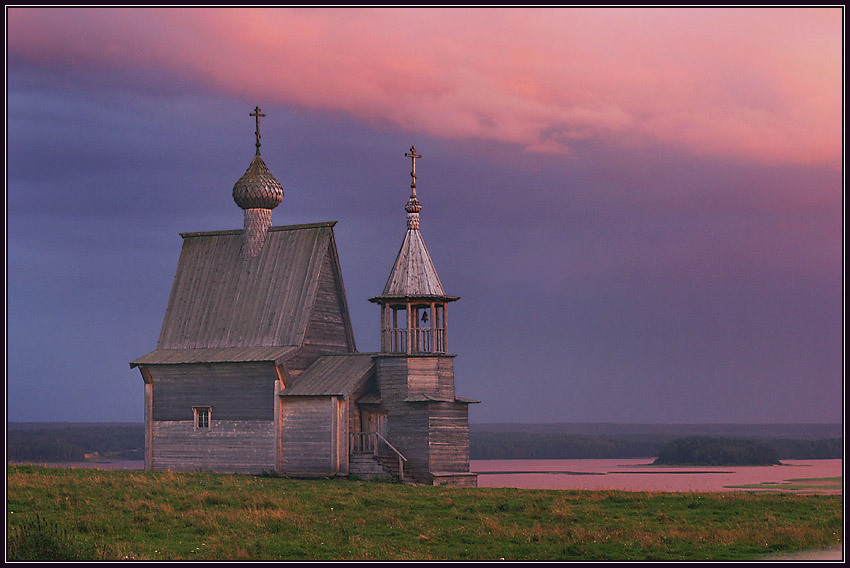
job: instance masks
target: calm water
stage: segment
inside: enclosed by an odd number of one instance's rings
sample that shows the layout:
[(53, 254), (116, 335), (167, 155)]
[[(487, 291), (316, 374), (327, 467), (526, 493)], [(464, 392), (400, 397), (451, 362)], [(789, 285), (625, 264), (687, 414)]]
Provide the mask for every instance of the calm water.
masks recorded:
[(504, 487), (550, 489), (615, 490), (640, 491), (690, 491), (713, 492), (741, 490), (726, 486), (754, 484), (767, 482), (778, 483), (791, 479), (810, 478), (843, 477), (842, 460), (783, 460), (783, 466), (690, 466), (686, 467), (652, 466), (653, 458), (636, 459), (542, 460), (471, 460), (471, 470), (479, 474), (478, 487)]
[[(541, 489), (623, 490), (630, 491), (689, 491), (712, 492), (741, 490), (727, 486), (755, 484), (768, 482), (779, 483), (790, 479), (843, 477), (842, 460), (783, 460), (782, 466), (709, 466), (689, 467), (651, 466), (653, 458), (638, 459), (536, 460), (470, 460), (470, 470), (478, 474), (478, 487), (507, 487)], [(115, 461), (54, 464), (70, 467), (141, 470), (145, 465), (140, 461)]]

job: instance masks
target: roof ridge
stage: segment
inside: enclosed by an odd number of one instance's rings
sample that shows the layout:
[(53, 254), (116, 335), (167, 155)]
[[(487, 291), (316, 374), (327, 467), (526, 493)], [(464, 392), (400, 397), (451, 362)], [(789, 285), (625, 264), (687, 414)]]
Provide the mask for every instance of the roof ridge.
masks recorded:
[[(297, 230), (315, 228), (321, 228), (334, 227), (338, 221), (321, 222), (268, 227), (268, 232), (276, 231)], [(208, 231), (194, 232), (183, 232), (178, 234), (183, 238), (201, 236), (239, 235), (243, 233), (245, 229), (235, 229), (231, 230)]]

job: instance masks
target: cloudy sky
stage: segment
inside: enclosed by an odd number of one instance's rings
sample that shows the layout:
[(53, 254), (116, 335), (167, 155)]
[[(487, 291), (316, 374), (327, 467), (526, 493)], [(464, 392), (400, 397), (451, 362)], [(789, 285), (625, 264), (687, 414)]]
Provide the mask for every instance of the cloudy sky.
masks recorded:
[(417, 166), (422, 231), (447, 292), (462, 299), (451, 307), (450, 334), (458, 394), (483, 401), (470, 409), (471, 422), (841, 422), (843, 417), (843, 9), (839, 8), (602, 8), (342, 9), (7, 8), (7, 419), (13, 421), (143, 421), (143, 379), (127, 364), (156, 345), (182, 241), (179, 232), (242, 228), (242, 214), (230, 192), (254, 155), (254, 106), (262, 107), (262, 156), (286, 192), (272, 219), (275, 225), (333, 220), (359, 351), (378, 351), (379, 311), (366, 300), (380, 293), (404, 235), (412, 144), (423, 156)]

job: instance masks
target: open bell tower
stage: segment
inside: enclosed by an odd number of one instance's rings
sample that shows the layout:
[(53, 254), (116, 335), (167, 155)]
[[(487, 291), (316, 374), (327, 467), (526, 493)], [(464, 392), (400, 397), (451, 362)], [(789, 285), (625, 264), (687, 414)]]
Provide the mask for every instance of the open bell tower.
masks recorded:
[(416, 159), (421, 157), (413, 146), (405, 156), (412, 160), (410, 197), (405, 207), (407, 214), (407, 232), (381, 295), (369, 300), (380, 305), (381, 313), (381, 353), (413, 354), (432, 353), (447, 354), (448, 329), (447, 324), (447, 304), (460, 299), (446, 294), (420, 232), (420, 212), (422, 208), (416, 193)]
[(446, 294), (420, 232), (420, 213), (422, 208), (416, 193), (416, 160), (421, 158), (414, 145), (405, 156), (411, 159), (411, 192), (405, 208), (407, 215), (407, 231), (381, 295), (369, 299), (380, 306), (381, 336), (381, 351), (375, 358), (381, 405), (386, 417), (387, 439), (409, 459), (407, 466), (418, 479), (426, 479), (435, 484), (476, 485), (476, 475), (469, 472), (469, 445), (468, 404), (478, 401), (455, 396), (453, 355), (448, 353), (448, 329), (447, 306), (460, 298)]

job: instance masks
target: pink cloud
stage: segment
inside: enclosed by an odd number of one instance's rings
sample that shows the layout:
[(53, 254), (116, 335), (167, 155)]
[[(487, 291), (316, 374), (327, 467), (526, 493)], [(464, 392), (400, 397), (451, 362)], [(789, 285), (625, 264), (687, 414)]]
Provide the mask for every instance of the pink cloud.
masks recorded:
[(447, 138), (478, 138), (518, 144), (529, 151), (569, 153), (576, 144), (591, 138), (627, 146), (662, 143), (697, 154), (774, 163), (842, 165), (842, 13), (840, 8), (526, 9), (303, 9), (101, 9), (9, 8), (8, 13), (8, 53), (43, 65), (159, 68), (216, 92), (319, 110), (347, 113), (360, 120), (425, 132)]

